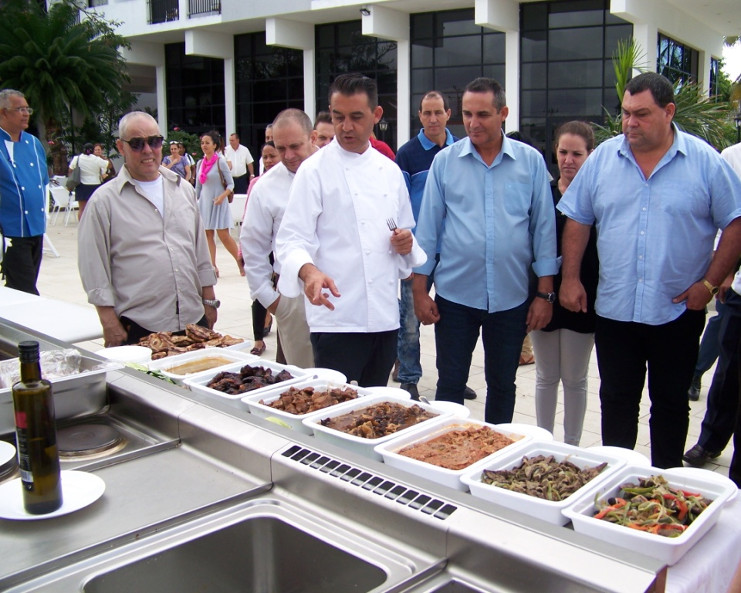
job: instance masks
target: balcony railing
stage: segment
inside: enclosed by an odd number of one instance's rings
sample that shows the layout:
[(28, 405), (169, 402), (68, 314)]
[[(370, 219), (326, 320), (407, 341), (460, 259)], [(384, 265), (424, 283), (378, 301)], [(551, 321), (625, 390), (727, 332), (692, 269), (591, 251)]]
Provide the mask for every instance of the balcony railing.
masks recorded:
[(150, 23), (154, 24), (178, 20), (179, 18), (179, 11), (178, 0), (149, 0), (150, 12)]
[(188, 0), (189, 10), (189, 17), (200, 15), (213, 14), (221, 14), (221, 0)]

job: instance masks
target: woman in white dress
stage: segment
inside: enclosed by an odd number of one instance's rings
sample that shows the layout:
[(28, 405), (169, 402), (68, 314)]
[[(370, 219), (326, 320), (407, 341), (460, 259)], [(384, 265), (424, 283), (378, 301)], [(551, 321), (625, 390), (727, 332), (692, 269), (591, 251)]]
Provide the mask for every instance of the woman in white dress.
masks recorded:
[(219, 133), (211, 131), (201, 135), (201, 148), (204, 154), (204, 158), (198, 162), (196, 174), (196, 192), (199, 204), (199, 208), (206, 232), (207, 239), (213, 267), (218, 278), (219, 273), (216, 264), (216, 247), (214, 233), (218, 234), (219, 239), (236, 261), (241, 275), (244, 276), (244, 270), (239, 261), (238, 248), (236, 243), (229, 233), (233, 223), (233, 218), (228, 199), (234, 189), (234, 183), (226, 161), (217, 151), (220, 141)]

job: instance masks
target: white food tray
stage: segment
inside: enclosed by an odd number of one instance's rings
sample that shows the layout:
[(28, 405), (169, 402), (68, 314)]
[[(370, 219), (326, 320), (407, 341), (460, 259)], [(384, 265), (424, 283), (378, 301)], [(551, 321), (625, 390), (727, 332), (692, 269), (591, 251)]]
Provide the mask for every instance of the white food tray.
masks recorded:
[[(182, 383), (186, 378), (195, 378), (203, 374), (209, 374), (212, 376), (221, 371), (223, 367), (229, 366), (235, 363), (244, 361), (243, 365), (251, 362), (260, 360), (258, 357), (246, 352), (238, 350), (233, 350), (226, 348), (205, 348), (177, 355), (167, 357), (149, 362), (147, 366), (151, 370), (159, 371), (165, 376), (178, 383)], [(224, 359), (228, 361), (214, 368), (192, 373), (179, 374), (166, 370), (189, 362), (201, 360), (209, 357), (216, 357)]]
[[(518, 425), (522, 428), (503, 429), (495, 425), (476, 420), (464, 419), (455, 416), (451, 418), (427, 421), (420, 430), (410, 434), (402, 435), (376, 447), (376, 453), (380, 454), (386, 464), (458, 490), (467, 490), (466, 485), (461, 482), (461, 476), (477, 467), (484, 466), (493, 459), (507, 452), (520, 448), (533, 440), (529, 430), (533, 426), (525, 425)], [(430, 440), (456, 430), (464, 430), (471, 427), (478, 428), (485, 426), (513, 439), (514, 443), (475, 462), (464, 468), (456, 470), (441, 467), (406, 456), (398, 452), (403, 448)]]
[[(304, 419), (316, 416), (325, 416), (340, 405), (339, 404), (305, 414), (292, 414), (285, 411), (272, 408), (269, 404), (279, 399), (280, 395), (292, 387), (298, 389), (311, 386), (317, 391), (325, 391), (330, 388), (345, 388), (354, 389), (360, 397), (366, 397), (371, 394), (370, 390), (364, 388), (317, 377), (312, 377), (285, 386), (281, 383), (276, 385), (260, 394), (250, 394), (241, 399), (242, 403), (247, 406), (252, 414), (262, 418), (278, 418), (292, 429), (305, 434), (312, 434), (312, 430), (303, 423)], [(261, 400), (266, 403), (260, 403)]]
[[(241, 361), (228, 366), (222, 367), (216, 371), (209, 371), (184, 380), (183, 384), (195, 392), (210, 397), (214, 397), (231, 402), (235, 405), (241, 406), (241, 399), (247, 395), (263, 394), (272, 389), (277, 385), (284, 386), (292, 385), (297, 382), (310, 376), (305, 370), (295, 366), (281, 364), (263, 359), (256, 359), (252, 361)], [(228, 372), (239, 373), (240, 369), (246, 365), (271, 369), (275, 375), (282, 370), (286, 370), (294, 377), (278, 384), (266, 386), (255, 390), (232, 395), (207, 387), (212, 378), (222, 372)]]
[[(671, 565), (679, 561), (716, 523), (723, 506), (737, 494), (738, 490), (735, 484), (723, 476), (707, 471), (700, 474), (696, 468), (674, 468), (666, 469), (629, 465), (622, 468), (607, 480), (602, 482), (596, 491), (576, 497), (564, 511), (565, 516), (571, 519), (575, 531), (589, 535), (623, 548), (638, 550), (651, 557)], [(653, 475), (662, 475), (670, 486), (701, 494), (713, 501), (682, 534), (674, 538), (648, 533), (594, 518), (597, 508), (595, 504), (595, 495), (600, 501), (617, 495), (622, 484), (629, 483), (637, 483), (639, 479), (649, 477)]]
[[(586, 497), (592, 496), (598, 486), (625, 466), (625, 462), (618, 457), (593, 453), (585, 449), (553, 441), (548, 442), (532, 441), (524, 446), (495, 458), (489, 463), (465, 473), (460, 479), (470, 490), (472, 495), (557, 525), (565, 525), (569, 520), (562, 512), (582, 495)], [(568, 460), (580, 468), (593, 467), (605, 462), (609, 463), (599, 475), (564, 500), (560, 501), (551, 501), (501, 488), (481, 481), (483, 470), (510, 470), (520, 466), (524, 457), (531, 457), (553, 455), (558, 462)]]
[(386, 442), (402, 434), (407, 434), (418, 430), (434, 418), (391, 434), (375, 439), (368, 439), (348, 434), (323, 426), (321, 420), (338, 416), (383, 402), (391, 402), (398, 403), (406, 407), (410, 407), (415, 404), (429, 412), (435, 414), (437, 418), (451, 418), (451, 413), (441, 413), (430, 406), (422, 403), (413, 401), (408, 398), (390, 396), (386, 394), (375, 394), (366, 396), (358, 400), (343, 403), (331, 408), (331, 413), (322, 414), (303, 420), (304, 425), (311, 430), (316, 438), (328, 441), (346, 449), (381, 461), (381, 455), (375, 452), (374, 448), (378, 445)]

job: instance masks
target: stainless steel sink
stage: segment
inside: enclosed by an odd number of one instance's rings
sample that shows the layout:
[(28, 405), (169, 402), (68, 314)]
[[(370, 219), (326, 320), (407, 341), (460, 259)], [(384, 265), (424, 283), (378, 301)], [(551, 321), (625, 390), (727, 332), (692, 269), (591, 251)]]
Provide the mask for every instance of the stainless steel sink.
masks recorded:
[(253, 517), (136, 560), (92, 578), (84, 586), (85, 593), (129, 593), (133, 591), (156, 591), (160, 593), (194, 593), (212, 590), (284, 593), (310, 590), (314, 593), (335, 593), (339, 591), (368, 592), (385, 582), (388, 576), (383, 569), (276, 516), (266, 515)]

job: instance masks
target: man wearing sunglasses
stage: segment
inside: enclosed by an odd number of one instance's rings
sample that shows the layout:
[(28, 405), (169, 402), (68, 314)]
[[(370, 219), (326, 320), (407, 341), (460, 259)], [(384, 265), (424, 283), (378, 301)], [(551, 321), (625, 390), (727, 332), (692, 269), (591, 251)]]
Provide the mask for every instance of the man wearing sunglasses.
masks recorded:
[(39, 294), (36, 285), (41, 262), (46, 219), (45, 202), (46, 187), (49, 182), (45, 152), (39, 140), (26, 132), (33, 109), (29, 107), (23, 94), (17, 90), (5, 89), (0, 92), (0, 179), (0, 233), (2, 237), (2, 273), (5, 278), (7, 287), (33, 294)]
[(132, 112), (120, 119), (117, 149), (124, 157), (125, 163), (117, 177), (97, 190), (91, 197), (80, 225), (78, 265), (89, 302), (95, 305), (103, 328), (106, 347), (134, 343), (150, 333), (163, 331), (182, 332), (188, 324), (195, 323), (212, 328), (216, 320), (219, 303), (214, 294), (215, 277), (193, 187), (180, 176), (161, 165), (163, 139), (156, 120), (145, 112)]

